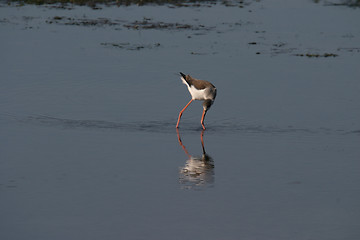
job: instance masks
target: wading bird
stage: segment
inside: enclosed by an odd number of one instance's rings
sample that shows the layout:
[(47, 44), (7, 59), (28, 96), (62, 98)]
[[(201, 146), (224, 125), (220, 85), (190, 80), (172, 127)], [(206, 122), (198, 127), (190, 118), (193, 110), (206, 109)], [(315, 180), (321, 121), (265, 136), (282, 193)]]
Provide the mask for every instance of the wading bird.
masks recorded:
[(182, 115), (184, 111), (190, 104), (193, 100), (199, 100), (203, 101), (203, 111), (201, 120), (201, 124), (204, 130), (205, 130), (204, 119), (207, 112), (215, 100), (217, 91), (215, 86), (209, 82), (204, 80), (201, 80), (193, 78), (189, 75), (186, 75), (180, 72), (181, 78), (181, 79), (185, 85), (187, 85), (188, 90), (191, 94), (192, 98), (184, 108), (180, 111), (176, 127), (177, 128), (179, 127), (179, 123)]

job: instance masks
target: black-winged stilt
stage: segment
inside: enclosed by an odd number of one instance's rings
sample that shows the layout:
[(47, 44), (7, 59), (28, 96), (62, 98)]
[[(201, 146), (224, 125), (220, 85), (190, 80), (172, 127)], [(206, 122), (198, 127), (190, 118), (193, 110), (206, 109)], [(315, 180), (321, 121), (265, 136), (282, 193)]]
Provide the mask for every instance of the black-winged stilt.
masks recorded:
[(177, 128), (179, 127), (179, 123), (182, 115), (184, 111), (190, 104), (193, 100), (199, 100), (203, 101), (203, 111), (201, 120), (201, 124), (204, 130), (205, 130), (204, 119), (207, 112), (215, 100), (217, 91), (216, 87), (208, 81), (196, 79), (191, 77), (190, 75), (186, 75), (180, 72), (181, 78), (183, 82), (187, 87), (192, 97), (192, 98), (184, 108), (180, 111), (176, 127)]

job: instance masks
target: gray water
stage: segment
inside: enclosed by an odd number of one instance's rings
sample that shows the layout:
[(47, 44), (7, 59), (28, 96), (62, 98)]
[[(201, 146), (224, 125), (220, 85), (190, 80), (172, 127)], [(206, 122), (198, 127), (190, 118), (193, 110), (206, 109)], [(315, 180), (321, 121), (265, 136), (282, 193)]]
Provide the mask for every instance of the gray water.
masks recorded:
[[(203, 4), (199, 7), (150, 6), (110, 7), (103, 6), (98, 10), (76, 6), (66, 9), (49, 6), (31, 6), (1, 5), (0, 10), (0, 145), (0, 239), (265, 239), (355, 240), (360, 238), (360, 140), (360, 67), (360, 9), (305, 1), (273, 1), (251, 2), (243, 7), (219, 4)], [(210, 81), (218, 88), (218, 95), (205, 120), (207, 130), (202, 133), (200, 122), (202, 108), (200, 102), (195, 102), (184, 112), (178, 133), (175, 129), (178, 113), (191, 98), (179, 77), (179, 71)]]

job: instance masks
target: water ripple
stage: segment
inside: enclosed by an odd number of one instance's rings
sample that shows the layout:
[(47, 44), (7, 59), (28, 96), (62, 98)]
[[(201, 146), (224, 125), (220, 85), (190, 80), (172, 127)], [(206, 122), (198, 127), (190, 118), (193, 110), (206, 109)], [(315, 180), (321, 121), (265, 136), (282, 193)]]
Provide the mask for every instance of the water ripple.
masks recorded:
[(20, 122), (26, 123), (41, 124), (39, 125), (54, 127), (60, 127), (68, 129), (94, 129), (92, 130), (101, 129), (118, 130), (122, 131), (133, 132), (166, 132), (170, 129), (170, 125), (174, 130), (175, 126), (173, 123), (162, 121), (136, 122), (117, 122), (101, 120), (86, 120), (68, 119), (60, 118), (45, 116), (30, 116), (25, 118)]
[[(174, 133), (176, 123), (176, 119), (161, 120), (139, 121), (124, 122), (118, 121), (94, 120), (84, 120), (60, 118), (41, 115), (35, 115), (33, 116), (20, 117), (18, 116), (11, 116), (12, 119), (23, 124), (33, 124), (42, 126), (63, 128), (66, 129), (77, 129), (108, 130), (112, 130), (128, 132), (147, 132), (170, 133)], [(275, 134), (292, 133), (315, 134), (359, 134), (360, 130), (344, 131), (346, 130), (337, 130), (326, 128), (317, 128), (312, 129), (304, 128), (299, 128), (290, 126), (286, 127), (258, 125), (254, 124), (244, 123), (235, 120), (231, 121), (218, 121), (207, 124), (207, 133), (250, 133)], [(201, 125), (196, 123), (183, 121), (181, 124), (180, 128), (182, 132), (198, 132), (202, 130)], [(4, 114), (0, 118), (4, 119)]]

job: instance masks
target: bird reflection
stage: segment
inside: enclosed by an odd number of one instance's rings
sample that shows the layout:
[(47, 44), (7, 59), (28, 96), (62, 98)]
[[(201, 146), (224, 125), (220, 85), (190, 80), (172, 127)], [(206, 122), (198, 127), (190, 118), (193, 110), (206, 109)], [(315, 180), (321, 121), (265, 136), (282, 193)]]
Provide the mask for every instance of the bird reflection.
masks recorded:
[(202, 150), (202, 156), (200, 157), (190, 155), (186, 148), (183, 144), (180, 135), (178, 128), (177, 131), (178, 140), (180, 145), (183, 149), (188, 158), (184, 167), (181, 167), (179, 172), (180, 176), (179, 177), (179, 181), (183, 189), (200, 189), (206, 187), (212, 187), (214, 183), (214, 162), (212, 158), (206, 153), (203, 140), (204, 130), (202, 131), (200, 136), (201, 140)]

